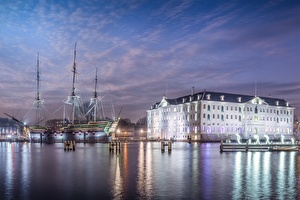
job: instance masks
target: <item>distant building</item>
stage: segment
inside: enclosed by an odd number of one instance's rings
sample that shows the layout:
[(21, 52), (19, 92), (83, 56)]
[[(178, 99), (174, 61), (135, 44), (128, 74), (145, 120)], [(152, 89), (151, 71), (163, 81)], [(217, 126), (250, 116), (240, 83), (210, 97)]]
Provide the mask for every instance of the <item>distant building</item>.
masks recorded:
[(21, 130), (21, 128), (17, 122), (11, 119), (5, 118), (0, 118), (0, 134), (1, 138), (6, 138), (7, 136), (18, 135), (20, 134)]
[(223, 140), (227, 138), (235, 138), (238, 133), (242, 138), (249, 139), (256, 135), (263, 139), (266, 134), (272, 139), (278, 138), (282, 135), (289, 136), (293, 136), (293, 131), (294, 107), (291, 107), (288, 102), (283, 99), (237, 94), (224, 93), (208, 91), (204, 91), (198, 93), (171, 99), (164, 97), (161, 101), (154, 104), (147, 112), (147, 136), (150, 140), (159, 138), (164, 139), (185, 140), (189, 138), (193, 140)]

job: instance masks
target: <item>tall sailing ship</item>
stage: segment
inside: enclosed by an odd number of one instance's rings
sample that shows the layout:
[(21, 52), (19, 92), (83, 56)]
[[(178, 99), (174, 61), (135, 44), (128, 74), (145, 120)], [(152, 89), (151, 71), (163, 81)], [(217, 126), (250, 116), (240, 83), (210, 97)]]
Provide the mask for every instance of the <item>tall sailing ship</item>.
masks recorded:
[[(82, 114), (82, 106), (81, 101), (76, 89), (75, 84), (77, 72), (76, 63), (76, 42), (75, 45), (74, 51), (73, 70), (73, 75), (72, 90), (70, 95), (64, 100), (64, 104), (71, 105), (72, 109), (72, 113), (71, 120), (66, 120), (65, 113), (65, 106), (63, 112), (64, 114), (62, 122), (62, 127), (54, 129), (46, 126), (42, 126), (40, 122), (45, 119), (41, 119), (41, 109), (44, 108), (44, 100), (41, 99), (40, 94), (40, 82), (39, 59), (39, 54), (37, 60), (37, 88), (36, 97), (33, 106), (36, 110), (36, 124), (29, 126), (24, 126), (24, 131), (28, 137), (32, 142), (45, 142), (50, 143), (68, 140), (74, 140), (78, 142), (104, 142), (110, 140), (113, 132), (114, 133), (119, 121), (119, 116), (115, 119), (100, 119), (97, 112), (101, 99), (98, 94), (97, 89), (97, 71), (96, 69), (95, 85), (95, 89), (94, 94), (90, 101), (89, 109), (85, 115)], [(84, 124), (80, 122), (85, 121)], [(93, 116), (89, 117), (86, 116)]]
[[(76, 62), (76, 42), (75, 44), (74, 52), (73, 69), (73, 76), (72, 89), (71, 93), (64, 101), (65, 104), (71, 105), (72, 109), (72, 114), (71, 123), (63, 126), (60, 131), (61, 135), (65, 133), (67, 138), (73, 139), (86, 142), (95, 142), (106, 141), (111, 139), (111, 135), (115, 130), (118, 124), (119, 118), (110, 120), (106, 119), (99, 119), (97, 111), (98, 111), (99, 103), (101, 99), (98, 94), (97, 89), (97, 71), (96, 69), (95, 86), (94, 94), (90, 101), (89, 109), (86, 114), (82, 116), (82, 113), (80, 97), (77, 93), (75, 85), (76, 77), (77, 73)], [(88, 116), (92, 116), (92, 119), (89, 117), (86, 119), (82, 119), (87, 116)], [(83, 120), (88, 122), (86, 123), (79, 123)], [(77, 120), (75, 119), (77, 115)], [(65, 119), (65, 115), (63, 118)]]

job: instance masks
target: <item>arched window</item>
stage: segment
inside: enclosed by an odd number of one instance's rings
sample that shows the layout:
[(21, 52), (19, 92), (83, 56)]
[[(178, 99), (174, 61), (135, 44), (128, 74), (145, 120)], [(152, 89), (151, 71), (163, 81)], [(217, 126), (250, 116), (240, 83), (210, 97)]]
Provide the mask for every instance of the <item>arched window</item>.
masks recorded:
[(211, 127), (209, 125), (207, 128), (207, 134), (210, 134), (211, 132)]

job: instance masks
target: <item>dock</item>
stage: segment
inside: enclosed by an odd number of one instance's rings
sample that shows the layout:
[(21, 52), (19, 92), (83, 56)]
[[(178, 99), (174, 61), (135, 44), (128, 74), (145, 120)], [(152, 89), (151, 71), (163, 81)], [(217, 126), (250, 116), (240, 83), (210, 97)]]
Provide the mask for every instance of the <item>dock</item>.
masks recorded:
[(299, 144), (290, 144), (292, 143), (284, 144), (279, 143), (265, 144), (249, 144), (229, 143), (225, 143), (221, 142), (220, 149), (221, 152), (235, 152), (240, 151), (244, 152), (253, 151), (298, 151), (299, 149)]
[(271, 151), (299, 151), (300, 147), (300, 142), (295, 141), (293, 137), (290, 142), (289, 140), (288, 142), (284, 141), (284, 137), (282, 135), (281, 140), (281, 142), (275, 142), (271, 141), (271, 143), (266, 135), (266, 141), (265, 143), (261, 143), (259, 139), (259, 137), (255, 137), (255, 141), (253, 143), (250, 138), (246, 143), (242, 143), (238, 134), (237, 136), (237, 142), (232, 143), (230, 140), (226, 140), (225, 142), (221, 142), (220, 147), (220, 152), (243, 152), (256, 151), (254, 152), (260, 151), (264, 152)]

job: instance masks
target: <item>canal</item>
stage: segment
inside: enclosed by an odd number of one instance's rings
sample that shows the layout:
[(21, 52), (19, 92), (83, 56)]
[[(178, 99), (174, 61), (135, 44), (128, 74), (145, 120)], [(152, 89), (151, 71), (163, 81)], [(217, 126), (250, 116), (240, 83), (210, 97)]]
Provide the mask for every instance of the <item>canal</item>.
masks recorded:
[(84, 144), (82, 143), (76, 144), (76, 151), (65, 151), (62, 143), (51, 144), (0, 142), (0, 199), (116, 199), (300, 199), (300, 154), (296, 152), (220, 152), (219, 143), (193, 143), (177, 142), (172, 144), (172, 150), (161, 152), (161, 142), (134, 142), (122, 143), (119, 151), (110, 151), (107, 143)]

